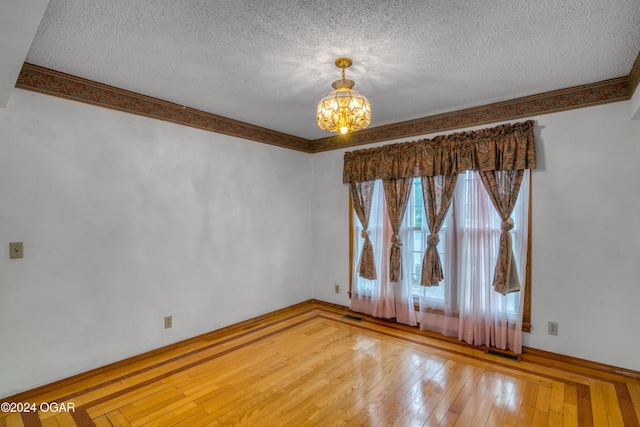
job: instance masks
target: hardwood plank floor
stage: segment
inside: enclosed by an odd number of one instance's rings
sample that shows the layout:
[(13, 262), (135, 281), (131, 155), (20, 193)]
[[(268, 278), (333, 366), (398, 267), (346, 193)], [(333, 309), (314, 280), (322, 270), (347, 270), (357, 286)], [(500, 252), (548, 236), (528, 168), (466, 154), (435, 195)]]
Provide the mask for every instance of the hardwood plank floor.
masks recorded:
[[(347, 310), (327, 304), (308, 302), (241, 325), (215, 332), (136, 358), (1, 400), (33, 403), (41, 410), (21, 413), (0, 412), (0, 427), (21, 426), (418, 426), (640, 426), (640, 384), (638, 377), (602, 371), (560, 360), (548, 360), (538, 354), (529, 357), (525, 354), (519, 362), (484, 353), (482, 349), (441, 338), (400, 325), (363, 316), (363, 322), (343, 317)], [(46, 411), (46, 403), (73, 404), (73, 411)]]

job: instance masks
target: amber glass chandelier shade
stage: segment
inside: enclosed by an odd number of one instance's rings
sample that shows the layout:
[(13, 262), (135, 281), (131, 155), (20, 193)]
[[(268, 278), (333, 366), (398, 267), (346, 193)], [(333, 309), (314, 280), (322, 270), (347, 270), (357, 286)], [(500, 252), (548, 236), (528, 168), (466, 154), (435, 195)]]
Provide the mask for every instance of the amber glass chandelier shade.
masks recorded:
[(371, 110), (369, 101), (362, 95), (351, 88), (355, 85), (353, 81), (345, 78), (345, 69), (351, 65), (351, 60), (347, 58), (338, 58), (335, 63), (338, 67), (342, 68), (343, 79), (334, 81), (332, 86), (335, 90), (327, 94), (319, 103), (317, 107), (317, 124), (320, 129), (344, 134), (366, 128), (371, 123)]

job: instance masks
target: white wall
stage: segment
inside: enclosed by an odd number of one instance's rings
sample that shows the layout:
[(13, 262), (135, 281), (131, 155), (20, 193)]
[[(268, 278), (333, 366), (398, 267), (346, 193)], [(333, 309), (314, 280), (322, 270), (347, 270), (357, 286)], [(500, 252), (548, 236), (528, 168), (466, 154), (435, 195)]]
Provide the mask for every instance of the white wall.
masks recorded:
[[(15, 89), (6, 109), (0, 109), (0, 398), (312, 298), (309, 282), (310, 241), (309, 237), (311, 155)], [(8, 242), (24, 241), (24, 259), (9, 260)], [(163, 316), (173, 314), (173, 329), (163, 330)]]
[[(348, 193), (342, 182), (343, 150), (310, 155), (15, 89), (6, 109), (0, 110), (0, 396), (6, 396), (312, 298), (348, 306)], [(533, 176), (533, 332), (525, 335), (524, 345), (640, 371), (640, 341), (637, 337), (640, 294), (640, 167), (640, 121), (629, 120), (629, 102), (535, 117), (539, 165)], [(8, 245), (12, 240), (25, 242), (25, 259), (8, 260)], [(546, 321), (559, 322), (559, 337), (546, 335)], [(175, 327), (164, 331), (161, 318), (172, 313)], [(341, 286), (341, 294), (334, 293), (335, 282)]]
[[(538, 169), (533, 173), (532, 302), (532, 332), (524, 337), (526, 346), (640, 371), (640, 340), (638, 336), (640, 291), (640, 121), (630, 121), (628, 101), (606, 105), (535, 117), (538, 159)], [(352, 149), (313, 154), (314, 182), (314, 270), (314, 298), (348, 306), (348, 188), (341, 183), (343, 153)], [(547, 321), (559, 322), (559, 336), (547, 335)], [(336, 281), (342, 285), (343, 292), (335, 295), (333, 285)]]

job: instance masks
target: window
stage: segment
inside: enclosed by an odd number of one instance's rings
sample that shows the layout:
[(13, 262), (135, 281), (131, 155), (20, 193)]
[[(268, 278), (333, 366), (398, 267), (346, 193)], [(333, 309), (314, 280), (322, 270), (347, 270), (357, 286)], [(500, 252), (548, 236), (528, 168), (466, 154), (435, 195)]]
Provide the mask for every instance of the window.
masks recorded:
[[(437, 247), (445, 278), (439, 286), (425, 287), (420, 285), (422, 265), (429, 230), (424, 210), (421, 182), (419, 178), (413, 180), (411, 195), (401, 230), (404, 256), (403, 271), (409, 282), (416, 309), (423, 305), (435, 309), (460, 310), (461, 282), (493, 276), (501, 226), (501, 220), (484, 189), (478, 174), (468, 171), (459, 175), (454, 196), (443, 225), (439, 233), (440, 241)], [(528, 176), (523, 182), (513, 216), (515, 228), (511, 231), (515, 256), (521, 258), (520, 236), (526, 236), (524, 243), (530, 257), (529, 215), (530, 183)], [(378, 261), (388, 257), (386, 245), (380, 244), (379, 239), (390, 240), (389, 230), (385, 234), (384, 211), (380, 206), (384, 199), (381, 181), (376, 181), (369, 225), (369, 230), (375, 249), (376, 265), (380, 265)], [(356, 292), (372, 292), (373, 282), (354, 275), (362, 248), (361, 225), (352, 212), (352, 290)], [(494, 303), (501, 305), (506, 312), (515, 318), (520, 308), (520, 292), (515, 292), (506, 296), (496, 295)], [(523, 331), (530, 331), (530, 297), (529, 262), (520, 262), (519, 268), (527, 270), (523, 312)], [(483, 239), (490, 249), (485, 253), (472, 250), (471, 246)], [(483, 279), (477, 286), (491, 287), (491, 282)], [(378, 270), (378, 276), (387, 272)]]
[[(445, 286), (429, 287), (420, 286), (423, 257), (426, 249), (427, 236), (430, 234), (424, 209), (423, 196), (420, 178), (413, 179), (412, 192), (407, 209), (407, 213), (405, 219), (406, 225), (402, 239), (406, 248), (410, 251), (411, 269), (411, 282), (412, 294), (417, 299), (422, 293), (428, 297), (434, 300), (434, 303), (444, 303), (445, 299)], [(437, 248), (443, 268), (446, 272), (445, 245), (443, 236), (446, 234), (447, 226), (446, 219), (440, 231), (440, 242)]]

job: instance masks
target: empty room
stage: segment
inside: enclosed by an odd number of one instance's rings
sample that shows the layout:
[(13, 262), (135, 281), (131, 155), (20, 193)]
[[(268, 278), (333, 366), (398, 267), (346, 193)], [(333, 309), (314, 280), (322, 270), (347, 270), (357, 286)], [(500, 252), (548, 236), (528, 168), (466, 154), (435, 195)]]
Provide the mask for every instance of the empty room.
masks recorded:
[(0, 426), (640, 426), (640, 4), (637, 0), (497, 1), (327, 1), (5, 0), (0, 4)]

